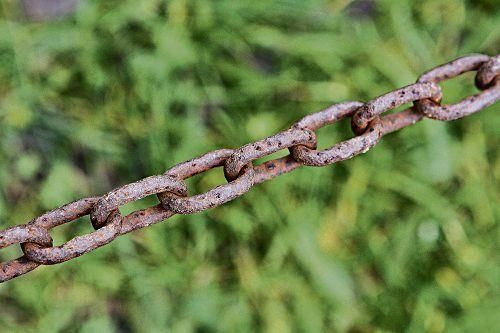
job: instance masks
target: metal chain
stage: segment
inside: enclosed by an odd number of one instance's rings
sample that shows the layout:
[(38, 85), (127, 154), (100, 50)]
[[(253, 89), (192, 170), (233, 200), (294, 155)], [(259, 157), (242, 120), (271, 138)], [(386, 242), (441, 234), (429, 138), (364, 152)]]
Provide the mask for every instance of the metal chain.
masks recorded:
[[(367, 151), (379, 142), (382, 136), (416, 123), (425, 117), (446, 121), (457, 119), (474, 113), (500, 100), (500, 54), (492, 57), (474, 53), (437, 67), (421, 75), (415, 83), (388, 93), (367, 102), (346, 102), (334, 105), (322, 111), (306, 116), (285, 131), (234, 150), (230, 149), (216, 150), (177, 165), (161, 175), (152, 176), (116, 189), (100, 197), (90, 197), (73, 202), (44, 214), (26, 224), (14, 226), (0, 232), (0, 249), (19, 243), (24, 255), (17, 259), (0, 263), (0, 283), (32, 271), (40, 265), (56, 264), (72, 259), (109, 243), (119, 236), (164, 220), (176, 214), (192, 214), (221, 205), (242, 195), (253, 186), (293, 170), (303, 165), (314, 166), (323, 166), (351, 158)], [(475, 82), (481, 92), (450, 105), (441, 105), (442, 92), (438, 83), (470, 71), (477, 71)], [(315, 130), (338, 121), (349, 116), (355, 137), (322, 150), (316, 150), (317, 143)], [(203, 194), (189, 196), (185, 179), (217, 167), (222, 167), (228, 183), (214, 188)], [(73, 221), (88, 214), (95, 231), (86, 235), (78, 236), (59, 246), (54, 246), (49, 231), (53, 228)], [(153, 194), (157, 194), (160, 204), (121, 217), (119, 206)], [(284, 149), (289, 149), (290, 155), (253, 166), (253, 161)], [(411, 102), (415, 105), (405, 110), (382, 117), (382, 113)]]

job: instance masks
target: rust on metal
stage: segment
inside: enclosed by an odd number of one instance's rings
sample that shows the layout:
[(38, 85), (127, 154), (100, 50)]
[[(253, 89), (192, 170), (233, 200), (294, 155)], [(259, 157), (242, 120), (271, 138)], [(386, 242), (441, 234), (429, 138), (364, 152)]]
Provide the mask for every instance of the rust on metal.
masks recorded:
[[(428, 99), (414, 101), (417, 111), (421, 113), (428, 118), (445, 121), (455, 120), (476, 112), (494, 103), (500, 95), (498, 88), (498, 80), (493, 86), (473, 96), (469, 96), (454, 104), (442, 105), (439, 102)], [(488, 66), (489, 57), (481, 54), (475, 54), (460, 58), (435, 68), (423, 74), (418, 78), (417, 82), (422, 83), (429, 82), (438, 83), (458, 76), (466, 72), (480, 70), (483, 65)], [(475, 80), (482, 86), (482, 82), (487, 86), (494, 80), (484, 73), (480, 78)], [(487, 68), (483, 71), (490, 74), (490, 69)], [(484, 82), (482, 80), (488, 80)]]
[(1, 249), (14, 244), (19, 244), (27, 242), (31, 242), (39, 244), (48, 247), (52, 245), (52, 239), (46, 228), (41, 227), (36, 225), (24, 224), (26, 225), (17, 225), (7, 229), (3, 231), (0, 235), (0, 249)]
[(291, 128), (287, 130), (250, 144), (244, 145), (233, 153), (226, 161), (224, 167), (224, 173), (227, 180), (231, 181), (237, 178), (243, 166), (257, 159), (271, 154), (280, 150), (299, 145), (307, 146), (313, 149), (316, 147), (316, 134), (311, 130), (306, 128), (302, 129), (298, 128)]
[(148, 177), (134, 183), (128, 184), (109, 192), (101, 197), (91, 212), (90, 215), (92, 223), (95, 229), (101, 228), (105, 223), (107, 218), (112, 211), (117, 211), (119, 212), (118, 207), (130, 202), (139, 200), (147, 196), (167, 191), (183, 196), (187, 195), (187, 188), (184, 182), (170, 175), (157, 175)]
[(382, 136), (399, 130), (406, 127), (414, 124), (424, 118), (424, 116), (413, 108), (410, 108), (403, 111), (387, 115), (381, 119), (382, 127)]
[(303, 165), (303, 164), (297, 161), (290, 155), (268, 161), (262, 164), (255, 167), (254, 184), (259, 184), (276, 177), (281, 175), (292, 171)]
[(497, 83), (493, 86), (475, 95), (469, 96), (454, 104), (444, 105), (435, 104), (431, 101), (418, 101), (416, 105), (418, 111), (425, 115), (426, 117), (437, 120), (447, 121), (454, 120), (467, 116), (487, 107), (488, 106), (496, 102), (500, 97), (500, 81), (497, 80)]
[(477, 87), (482, 90), (489, 88), (490, 86), (494, 84), (494, 79), (500, 77), (500, 55), (492, 57), (478, 69), (475, 79), (475, 82)]
[(437, 103), (439, 103), (442, 97), (442, 93), (440, 87), (436, 84), (432, 82), (426, 82), (422, 83), (415, 83), (380, 96), (368, 102), (362, 106), (354, 114), (351, 122), (353, 131), (358, 135), (361, 135), (366, 129), (370, 121), (372, 121), (376, 116), (407, 103), (425, 99), (429, 99)]
[(319, 151), (302, 146), (295, 146), (290, 149), (292, 156), (298, 161), (309, 166), (323, 166), (345, 160), (366, 152), (377, 143), (380, 139), (382, 131), (382, 125), (379, 118), (375, 118), (370, 124), (364, 133), (348, 140), (334, 145), (330, 148)]
[(26, 243), (20, 245), (26, 257), (29, 259), (42, 264), (48, 265), (60, 263), (77, 257), (109, 243), (118, 236), (121, 229), (121, 223), (122, 219), (118, 210), (113, 210), (111, 214), (108, 216), (108, 220), (105, 226), (89, 234), (78, 236), (63, 244), (63, 245), (52, 247), (43, 247), (35, 243)]
[(6, 262), (0, 263), (0, 282), (4, 282), (17, 277), (25, 274), (35, 269), (41, 265), (40, 263), (33, 261), (29, 259), (24, 256), (20, 257), (20, 258)]
[[(48, 247), (52, 246), (52, 238), (45, 228), (35, 225), (26, 224), (24, 225), (17, 225), (0, 232), (0, 249), (4, 248), (11, 245), (24, 243), (25, 242), (33, 242), (39, 244), (44, 247)], [(4, 275), (8, 279), (21, 275), (33, 270), (40, 265), (40, 263), (34, 262), (23, 256), (22, 257), (12, 260), (6, 262), (0, 263), (0, 278)]]
[[(189, 197), (170, 192), (162, 192), (157, 195), (161, 203), (166, 210), (171, 210), (176, 213), (181, 214), (193, 214), (222, 204), (244, 194), (253, 186), (253, 178), (254, 170), (250, 162), (242, 168), (240, 176), (236, 179), (226, 184), (218, 186), (210, 190), (205, 193)], [(222, 149), (205, 154), (199, 157), (182, 163), (167, 171), (167, 174), (182, 180), (217, 167), (223, 166), (226, 160), (234, 154), (235, 150)]]
[(352, 114), (365, 103), (354, 101), (349, 101), (351, 102), (346, 102), (335, 104), (323, 110), (306, 116), (301, 119), (292, 126), (294, 127), (303, 128), (307, 128), (312, 130), (316, 130), (325, 126), (335, 123), (344, 118), (352, 116)]
[(88, 197), (70, 203), (48, 212), (32, 220), (29, 224), (33, 224), (42, 227), (46, 229), (51, 229), (53, 228), (75, 220), (79, 218), (89, 214), (99, 199), (99, 197)]
[(431, 82), (438, 83), (443, 81), (457, 76), (466, 72), (474, 70), (478, 70), (480, 66), (487, 62), (491, 58), (487, 56), (480, 54), (472, 54), (467, 56), (461, 57), (442, 65), (436, 67), (423, 73), (418, 79), (417, 82)]
[[(220, 149), (176, 165), (162, 175), (149, 177), (113, 190), (102, 196), (85, 198), (65, 205), (44, 214), (23, 225), (14, 226), (0, 232), (0, 249), (20, 244), (24, 255), (16, 259), (0, 263), (0, 283), (27, 273), (42, 265), (55, 264), (69, 260), (107, 244), (120, 235), (166, 220), (176, 214), (191, 214), (221, 205), (242, 195), (255, 185), (289, 172), (303, 165), (320, 166), (351, 158), (365, 152), (379, 142), (382, 136), (411, 125), (425, 118), (452, 120), (471, 114), (500, 100), (500, 55), (489, 57), (485, 55), (473, 54), (434, 68), (420, 76), (417, 83), (398, 89), (367, 102), (343, 102), (304, 117), (287, 130), (237, 149)], [(441, 93), (438, 83), (469, 71), (477, 71), (475, 81), (481, 92), (450, 105), (440, 105)], [(326, 149), (317, 151), (315, 130), (347, 117), (351, 117), (351, 124), (357, 136)], [(188, 196), (185, 179), (218, 167), (223, 167), (228, 183), (213, 188), (202, 194)], [(53, 246), (50, 229), (71, 222), (90, 214), (90, 219), (96, 230), (89, 234), (78, 236), (59, 246)], [(160, 203), (155, 206), (133, 212), (123, 218), (119, 211), (119, 206), (154, 194), (158, 196)], [(256, 166), (252, 166), (252, 161), (286, 148), (290, 150), (290, 155), (268, 161)], [(403, 111), (381, 117), (381, 113), (413, 101), (414, 106)]]
[(202, 194), (188, 197), (183, 197), (170, 193), (165, 192), (163, 199), (164, 208), (179, 214), (193, 214), (220, 205), (236, 198), (247, 192), (253, 185), (253, 180), (254, 170), (251, 164), (247, 164), (242, 169), (240, 176), (236, 179), (226, 184), (220, 185)]
[(131, 213), (123, 218), (121, 228), (119, 235), (123, 235), (136, 230), (152, 225), (165, 220), (176, 214), (173, 211), (165, 210), (161, 204), (137, 211)]

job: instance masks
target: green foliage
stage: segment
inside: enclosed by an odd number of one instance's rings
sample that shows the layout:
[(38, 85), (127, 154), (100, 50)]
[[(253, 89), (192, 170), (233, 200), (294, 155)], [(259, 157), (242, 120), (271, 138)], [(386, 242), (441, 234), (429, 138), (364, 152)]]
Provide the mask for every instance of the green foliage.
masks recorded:
[[(427, 120), (386, 138), (367, 154), (327, 168), (304, 168), (253, 189), (243, 197), (221, 207), (197, 215), (181, 216), (120, 238), (93, 253), (60, 265), (40, 268), (23, 277), (0, 285), (0, 331), (11, 332), (132, 332), (250, 332), (257, 331), (280, 332), (490, 332), (500, 326), (500, 249), (500, 160), (499, 103), (471, 117), (449, 123)], [(229, 1), (176, 0), (120, 1), (82, 0), (75, 15), (50, 22), (34, 23), (20, 19), (14, 1), (3, 1), (0, 6), (0, 228), (25, 222), (44, 211), (80, 197), (101, 194), (119, 185), (165, 171), (167, 167), (215, 148), (238, 146), (274, 133), (304, 115), (343, 100), (365, 100), (415, 81), (420, 72), (469, 52), (499, 53), (500, 13), (494, 1), (377, 1), (373, 8), (364, 1), (335, 0)], [(448, 102), (475, 91), (471, 74), (442, 85)], [(321, 147), (352, 136), (346, 122), (319, 131)], [(73, 235), (92, 231), (87, 218), (52, 231), (59, 245)], [(191, 193), (199, 193), (224, 181), (219, 169), (190, 181)], [(154, 204), (155, 197), (122, 208), (123, 213)], [(2, 250), (4, 260), (20, 254), (10, 248)]]

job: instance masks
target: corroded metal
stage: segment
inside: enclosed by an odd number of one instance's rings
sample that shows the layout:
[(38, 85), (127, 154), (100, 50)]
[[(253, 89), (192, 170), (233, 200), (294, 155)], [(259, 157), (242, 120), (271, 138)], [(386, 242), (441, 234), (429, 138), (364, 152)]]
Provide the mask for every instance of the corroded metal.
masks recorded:
[(487, 107), (488, 106), (496, 102), (500, 97), (500, 81), (496, 79), (496, 84), (493, 86), (477, 94), (467, 97), (456, 103), (447, 105), (441, 105), (435, 104), (431, 101), (418, 101), (416, 105), (418, 111), (425, 115), (426, 117), (437, 120), (448, 121), (455, 120), (472, 114)]
[(259, 184), (276, 177), (281, 175), (292, 171), (303, 165), (303, 164), (297, 161), (290, 155), (283, 157), (269, 161), (255, 167), (254, 184)]
[(128, 184), (109, 192), (101, 197), (90, 213), (92, 223), (95, 229), (101, 228), (105, 223), (107, 218), (112, 211), (116, 211), (119, 213), (118, 207), (130, 202), (139, 200), (147, 196), (167, 191), (183, 196), (187, 195), (187, 189), (186, 185), (183, 181), (179, 180), (172, 176), (168, 175), (157, 175), (148, 177), (134, 183)]
[(52, 239), (50, 235), (47, 230), (42, 227), (35, 225), (26, 224), (24, 225), (17, 225), (7, 229), (3, 231), (0, 235), (0, 249), (15, 244), (19, 244), (29, 242), (33, 242), (49, 248), (52, 244)]
[[(218, 186), (210, 190), (205, 193), (189, 197), (182, 196), (178, 193), (166, 192), (159, 193), (157, 196), (164, 208), (179, 214), (193, 214), (222, 204), (228, 201), (232, 200), (248, 191), (253, 185), (253, 180), (254, 170), (250, 161), (242, 168), (240, 176), (226, 184)], [(236, 152), (232, 150), (224, 149), (211, 152), (194, 159), (184, 162), (167, 171), (167, 174), (177, 178), (183, 180), (192, 176), (223, 165), (225, 161)]]
[(431, 82), (438, 83), (448, 79), (452, 78), (469, 71), (477, 70), (485, 63), (491, 58), (487, 56), (480, 54), (472, 54), (467, 56), (461, 57), (449, 62), (439, 66), (425, 72), (418, 78), (417, 82)]
[[(363, 134), (343, 142), (336, 144), (329, 148), (320, 151), (301, 145), (296, 145), (290, 148), (290, 152), (294, 159), (308, 166), (323, 166), (341, 161), (366, 152), (379, 141), (382, 133), (382, 125), (378, 117), (371, 121), (368, 129)], [(333, 123), (353, 114), (360, 106), (358, 102), (345, 102), (317, 113), (317, 118), (312, 115), (304, 118), (297, 122), (295, 126), (309, 128), (315, 130), (319, 128)]]
[(40, 266), (41, 264), (36, 262), (29, 259), (24, 256), (20, 257), (20, 258), (0, 263), (0, 283), (12, 279), (30, 272)]
[[(454, 104), (442, 105), (437, 101), (428, 99), (422, 99), (414, 102), (416, 109), (426, 117), (437, 120), (448, 121), (458, 119), (476, 112), (494, 103), (500, 98), (499, 82), (496, 78), (495, 83), (490, 87), (479, 93), (472, 96), (469, 96)], [(491, 73), (495, 71), (495, 66), (488, 65), (489, 57), (484, 55), (475, 54), (468, 56), (462, 57), (443, 65), (437, 67), (425, 73), (418, 78), (417, 83), (438, 83), (453, 78), (466, 72), (480, 70), (483, 65), (488, 67), (482, 70), (485, 74), (480, 75), (476, 80), (480, 87), (489, 86), (494, 79), (491, 77)]]
[(368, 102), (359, 108), (359, 110), (353, 115), (351, 123), (353, 130), (356, 134), (361, 135), (366, 129), (370, 121), (382, 113), (386, 112), (407, 103), (427, 99), (439, 103), (442, 97), (442, 93), (440, 87), (436, 84), (432, 82), (424, 82), (422, 83), (415, 83), (380, 96)]
[(359, 136), (355, 137), (343, 142), (334, 145), (327, 149), (317, 151), (303, 146), (292, 147), (291, 150), (292, 156), (298, 161), (309, 166), (324, 166), (348, 159), (360, 154), (367, 152), (370, 148), (377, 144), (381, 137), (382, 131), (381, 123), (379, 118), (376, 118), (365, 132)]
[(26, 257), (35, 262), (47, 265), (60, 263), (77, 257), (109, 243), (119, 235), (121, 228), (122, 219), (118, 210), (113, 210), (107, 219), (106, 224), (100, 229), (86, 235), (78, 236), (59, 246), (51, 247), (44, 247), (39, 244), (33, 243), (24, 243), (20, 245)]
[[(0, 232), (0, 249), (11, 245), (24, 243), (25, 242), (33, 242), (41, 246), (46, 247), (52, 246), (52, 238), (48, 232), (48, 230), (40, 226), (28, 224), (23, 225), (17, 225)], [(40, 263), (32, 261), (24, 256), (6, 262), (0, 263), (0, 278), (7, 280), (26, 273), (34, 269), (40, 265)]]
[(313, 149), (316, 147), (316, 134), (311, 130), (306, 128), (302, 129), (298, 128), (291, 128), (287, 130), (250, 144), (244, 145), (233, 153), (226, 161), (224, 167), (224, 173), (227, 180), (231, 181), (237, 178), (244, 165), (257, 159), (262, 157), (267, 156), (280, 150), (299, 145), (307, 146)]
[(476, 85), (479, 89), (483, 90), (489, 87), (494, 84), (494, 79), (500, 77), (500, 55), (492, 57), (480, 67), (476, 75), (475, 80)]
[(302, 128), (307, 128), (312, 130), (316, 130), (325, 126), (335, 123), (344, 118), (352, 116), (355, 111), (361, 107), (365, 103), (353, 101), (335, 104), (323, 110), (306, 116), (301, 119), (292, 126)]
[(382, 127), (382, 136), (399, 130), (406, 127), (414, 124), (424, 118), (424, 116), (413, 108), (410, 108), (403, 111), (387, 115), (381, 119)]
[[(215, 207), (241, 196), (253, 186), (293, 170), (303, 165), (322, 166), (350, 158), (365, 152), (379, 142), (382, 136), (411, 125), (425, 118), (452, 120), (468, 115), (500, 100), (500, 57), (474, 54), (437, 67), (423, 74), (416, 83), (378, 97), (366, 103), (356, 102), (347, 102), (336, 104), (326, 109), (304, 117), (287, 130), (237, 149), (220, 149), (174, 166), (162, 175), (148, 177), (111, 191), (100, 197), (84, 198), (48, 212), (26, 224), (12, 227), (0, 232), (0, 249), (20, 243), (24, 255), (19, 258), (0, 263), (0, 283), (29, 272), (41, 265), (49, 265), (69, 260), (107, 244), (120, 235), (166, 220), (176, 214), (191, 214)], [(469, 71), (477, 71), (475, 79), (477, 87), (484, 91), (451, 105), (440, 105), (441, 93), (438, 83)], [(348, 117), (357, 136), (323, 150), (316, 150), (316, 136), (314, 131)], [(82, 236), (78, 236), (59, 246), (53, 246), (49, 231), (53, 228), (76, 220), (88, 214), (96, 231)], [(213, 188), (202, 194), (188, 196), (185, 179), (222, 166), (228, 183)], [(156, 194), (161, 204), (134, 212), (124, 217), (119, 212), (119, 206)], [(268, 161), (254, 167), (251, 162), (286, 148), (290, 150), (290, 155)], [(403, 111), (381, 117), (381, 113), (413, 101), (414, 106)]]

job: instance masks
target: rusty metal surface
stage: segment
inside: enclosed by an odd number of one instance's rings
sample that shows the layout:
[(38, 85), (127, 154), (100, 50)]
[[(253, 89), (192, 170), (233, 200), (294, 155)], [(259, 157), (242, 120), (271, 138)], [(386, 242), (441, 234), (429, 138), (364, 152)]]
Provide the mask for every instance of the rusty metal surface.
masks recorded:
[[(242, 168), (240, 177), (226, 184), (218, 186), (205, 193), (189, 197), (177, 193), (167, 192), (162, 192), (157, 195), (162, 205), (166, 210), (170, 210), (179, 214), (193, 214), (212, 207), (220, 205), (228, 201), (232, 200), (248, 191), (253, 185), (253, 177), (254, 171), (251, 164), (247, 164)], [(234, 154), (233, 150), (224, 149), (211, 152), (180, 164), (167, 171), (167, 174), (182, 180), (190, 177), (196, 174), (204, 172), (214, 168), (222, 166), (224, 162)]]
[(386, 116), (381, 119), (382, 125), (382, 135), (388, 134), (399, 130), (406, 127), (414, 124), (424, 118), (424, 117), (421, 113), (417, 112), (414, 107), (396, 113), (390, 114)]
[[(255, 185), (291, 171), (303, 165), (322, 166), (351, 158), (365, 152), (378, 143), (383, 136), (411, 125), (425, 118), (441, 120), (451, 120), (467, 116), (500, 100), (500, 57), (472, 54), (434, 68), (420, 76), (416, 83), (390, 92), (365, 103), (355, 101), (336, 104), (324, 110), (306, 116), (284, 131), (236, 149), (220, 149), (179, 164), (166, 171), (163, 175), (151, 176), (113, 190), (100, 197), (84, 198), (48, 212), (26, 224), (11, 227), (0, 232), (0, 249), (19, 244), (24, 255), (19, 258), (0, 263), (0, 283), (29, 272), (41, 265), (55, 264), (69, 260), (105, 245), (121, 235), (165, 220), (176, 214), (192, 214), (221, 205), (242, 195)], [(441, 105), (441, 90), (438, 83), (469, 71), (476, 71), (475, 84), (482, 91), (451, 105)], [(351, 118), (351, 127), (356, 135), (352, 138), (322, 150), (316, 150), (316, 130), (345, 118)], [(53, 246), (50, 229), (71, 222), (88, 214), (95, 231), (86, 235), (78, 236), (59, 246)], [(217, 186), (202, 194), (189, 196), (185, 179), (221, 166), (228, 183)], [(119, 210), (119, 206), (156, 194), (160, 202), (158, 205), (137, 211), (123, 217)], [(253, 161), (288, 148), (291, 154), (254, 166)], [(382, 113), (411, 102), (415, 105), (400, 112), (382, 116)]]
[(480, 67), (477, 73), (475, 82), (477, 87), (483, 90), (489, 87), (494, 84), (494, 78), (500, 76), (500, 55), (492, 57), (485, 63)]
[(225, 177), (229, 182), (237, 178), (243, 166), (253, 161), (258, 158), (266, 156), (283, 149), (286, 149), (293, 146), (307, 146), (312, 148), (316, 148), (316, 134), (311, 130), (306, 128), (302, 129), (298, 128), (292, 128), (275, 135), (241, 147), (232, 154), (227, 160), (224, 166)]
[(20, 245), (26, 257), (31, 260), (39, 263), (47, 265), (59, 263), (72, 259), (91, 251), (108, 243), (118, 236), (121, 228), (122, 219), (118, 210), (113, 210), (107, 219), (107, 224), (101, 228), (89, 234), (78, 236), (59, 246), (51, 247), (44, 247), (43, 244), (29, 243), (24, 243)]
[(106, 221), (111, 212), (118, 211), (118, 207), (127, 203), (138, 200), (150, 195), (168, 191), (183, 196), (187, 195), (187, 188), (185, 183), (170, 175), (160, 175), (156, 176), (151, 176), (130, 184), (125, 185), (108, 193), (99, 199), (99, 201), (94, 206), (90, 214), (90, 217), (94, 228), (98, 229), (106, 224)]
[(454, 120), (467, 116), (480, 110), (496, 102), (500, 96), (500, 81), (491, 77), (496, 68), (494, 64), (489, 64), (490, 59), (495, 62), (495, 57), (490, 58), (484, 55), (477, 54), (459, 58), (446, 64), (439, 66), (425, 73), (418, 78), (417, 82), (421, 83), (430, 82), (438, 83), (453, 78), (470, 71), (478, 71), (475, 82), (478, 83), (478, 88), (482, 89), (491, 85), (492, 86), (475, 95), (469, 96), (454, 104), (442, 105), (437, 101), (428, 99), (418, 100), (414, 102), (416, 109), (426, 117), (437, 120), (447, 121)]
[[(289, 148), (291, 156), (297, 161), (305, 165), (312, 166), (323, 166), (347, 159), (353, 156), (367, 151), (379, 141), (382, 131), (382, 127), (379, 119), (376, 115), (377, 119), (373, 120), (368, 131), (360, 136), (351, 139), (334, 145), (330, 148), (319, 151), (303, 145), (296, 145)], [(347, 102), (334, 105), (322, 111), (307, 116), (298, 121), (293, 127), (315, 130), (334, 123), (344, 118), (355, 115), (356, 110), (362, 112), (363, 103), (359, 102)]]
[(407, 103), (422, 100), (430, 100), (435, 103), (439, 103), (442, 97), (442, 93), (440, 88), (436, 83), (430, 82), (423, 82), (409, 85), (380, 96), (366, 103), (353, 115), (351, 124), (354, 132), (360, 136), (366, 129), (370, 121), (372, 121), (376, 116)]

